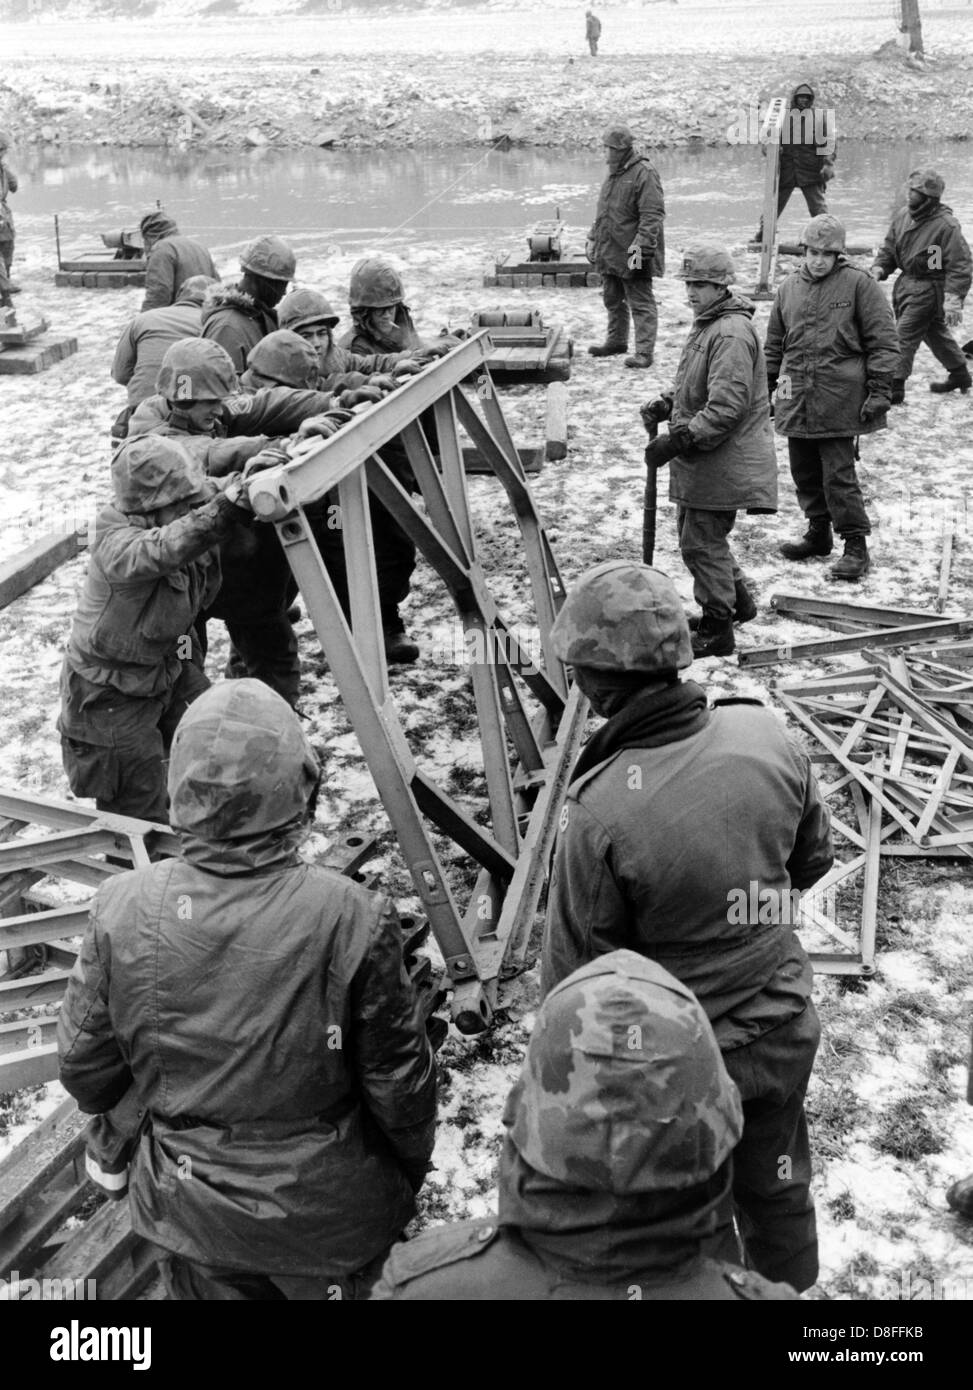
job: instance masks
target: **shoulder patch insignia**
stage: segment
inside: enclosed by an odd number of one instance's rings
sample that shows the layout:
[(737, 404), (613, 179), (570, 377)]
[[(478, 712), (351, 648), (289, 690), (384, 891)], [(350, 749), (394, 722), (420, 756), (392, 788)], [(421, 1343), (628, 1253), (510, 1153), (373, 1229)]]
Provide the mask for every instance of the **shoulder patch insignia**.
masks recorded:
[(246, 413), (252, 408), (254, 397), (248, 394), (241, 393), (226, 399), (223, 403), (223, 408), (229, 413), (233, 415), (241, 415)]
[(480, 1220), (448, 1225), (426, 1231), (412, 1240), (393, 1246), (381, 1278), (390, 1287), (398, 1286), (438, 1269), (473, 1257), (489, 1248), (499, 1233), (499, 1227), (493, 1223)]

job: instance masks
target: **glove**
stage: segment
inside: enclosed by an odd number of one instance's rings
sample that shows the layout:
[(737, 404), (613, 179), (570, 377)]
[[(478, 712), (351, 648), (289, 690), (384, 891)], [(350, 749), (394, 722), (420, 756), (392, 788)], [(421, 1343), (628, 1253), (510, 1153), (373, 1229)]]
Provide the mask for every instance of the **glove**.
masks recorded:
[(383, 373), (376, 373), (371, 376), (368, 381), (368, 387), (378, 389), (384, 394), (395, 389), (396, 385), (392, 375)]
[(646, 447), (644, 455), (646, 466), (659, 468), (692, 446), (692, 437), (687, 426), (677, 426), (674, 430), (670, 429), (668, 434), (651, 441)]
[(312, 436), (322, 437), (326, 439), (332, 436), (350, 416), (346, 413), (343, 418), (338, 419), (338, 412), (333, 411), (327, 414), (310, 417), (304, 420), (298, 429), (297, 439), (305, 439)]
[(827, 183), (833, 179), (835, 172), (833, 163), (827, 160), (822, 163), (820, 170), (820, 177), (822, 182)]
[(767, 379), (767, 384), (769, 403), (769, 418), (773, 420), (775, 415), (774, 392), (776, 391), (778, 383), (778, 377), (768, 372)]
[(885, 273), (882, 268), (874, 264), (869, 270), (868, 273), (870, 277), (877, 281), (881, 281), (885, 279)]
[(340, 393), (337, 402), (339, 409), (350, 409), (360, 403), (375, 403), (381, 400), (383, 394), (380, 388), (367, 385), (353, 390), (345, 390)]
[(411, 357), (403, 359), (396, 363), (393, 369), (392, 376), (395, 378), (419, 374), (423, 369), (423, 363)]
[(234, 473), (229, 478), (223, 492), (224, 498), (237, 510), (249, 517), (253, 515), (253, 511), (242, 474)]
[(368, 378), (364, 373), (356, 371), (351, 371), (336, 378), (333, 383), (332, 389), (339, 391), (347, 389), (354, 389), (365, 386), (368, 382)]
[(864, 423), (870, 422), (885, 414), (890, 408), (891, 402), (888, 396), (869, 391), (860, 411), (860, 420)]
[(585, 257), (590, 263), (594, 263), (595, 249), (595, 241), (590, 237), (586, 239), (585, 246)]
[(647, 402), (640, 407), (640, 414), (644, 425), (648, 428), (650, 424), (668, 421), (671, 416), (673, 405), (673, 397), (671, 393), (663, 393), (663, 394)]
[(249, 480), (254, 474), (289, 462), (290, 460), (286, 450), (278, 446), (273, 446), (264, 449), (249, 460), (245, 465), (242, 476), (245, 481)]
[(944, 314), (947, 327), (953, 328), (961, 326), (963, 314), (963, 303), (958, 295), (947, 292), (944, 296)]

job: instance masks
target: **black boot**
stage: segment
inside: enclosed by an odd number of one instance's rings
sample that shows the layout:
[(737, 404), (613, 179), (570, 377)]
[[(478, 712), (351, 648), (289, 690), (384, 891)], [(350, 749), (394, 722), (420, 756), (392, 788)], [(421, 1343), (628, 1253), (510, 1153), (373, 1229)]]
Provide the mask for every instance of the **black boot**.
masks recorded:
[[(733, 623), (743, 623), (749, 621), (757, 615), (757, 608), (752, 595), (743, 580), (735, 580), (735, 607), (733, 617)], [(698, 615), (687, 616), (688, 625), (692, 633), (698, 630), (703, 618)]]
[(588, 351), (589, 355), (597, 358), (618, 355), (627, 354), (628, 350), (628, 343), (622, 344), (606, 342), (605, 343), (589, 346)]
[(412, 664), (419, 658), (419, 646), (409, 638), (403, 629), (395, 629), (385, 628), (384, 633), (384, 648), (387, 661), (400, 664)]
[(735, 642), (732, 616), (724, 617), (713, 614), (712, 610), (704, 609), (697, 630), (692, 633), (691, 640), (694, 657), (701, 658), (730, 655), (735, 651)]
[(947, 378), (944, 382), (932, 382), (929, 387), (931, 392), (939, 394), (959, 390), (965, 395), (973, 384), (973, 379), (969, 370), (965, 366), (950, 371)]
[(865, 536), (861, 535), (844, 537), (844, 554), (831, 568), (829, 574), (832, 579), (850, 581), (857, 581), (869, 570), (870, 561)]
[(811, 518), (808, 524), (808, 530), (800, 541), (782, 543), (779, 547), (779, 552), (785, 559), (797, 561), (816, 556), (825, 556), (831, 554), (833, 547), (833, 539), (830, 519)]
[(893, 378), (890, 405), (900, 405), (905, 403), (905, 379), (899, 379)]

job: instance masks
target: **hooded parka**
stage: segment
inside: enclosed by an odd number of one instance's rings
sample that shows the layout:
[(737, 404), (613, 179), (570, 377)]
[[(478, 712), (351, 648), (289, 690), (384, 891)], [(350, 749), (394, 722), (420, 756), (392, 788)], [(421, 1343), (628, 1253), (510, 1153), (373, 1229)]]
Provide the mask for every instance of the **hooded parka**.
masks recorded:
[[(781, 133), (780, 171), (779, 182), (782, 187), (805, 187), (825, 183), (825, 177), (833, 162), (836, 145), (835, 132), (827, 127), (827, 122), (831, 113), (814, 108), (815, 93), (811, 85), (800, 81), (791, 94), (789, 111)], [(803, 111), (796, 106), (799, 96), (810, 96), (810, 105)]]
[(777, 506), (777, 464), (770, 422), (765, 367), (760, 341), (753, 326), (754, 304), (731, 292), (695, 320), (681, 356), (676, 375), (670, 427), (689, 426), (694, 446), (670, 462), (669, 497), (683, 506), (701, 510), (753, 509), (773, 512)]
[(296, 719), (278, 697), (254, 680), (214, 686), (183, 718), (174, 740), (169, 778), (173, 825), (182, 831), (182, 855), (114, 878), (96, 893), (84, 942), (62, 1005), (58, 1036), (62, 1082), (84, 1112), (103, 1113), (134, 1086), (146, 1120), (130, 1178), (130, 1206), (135, 1232), (188, 1260), (232, 1270), (339, 1278), (359, 1269), (387, 1247), (410, 1218), (432, 1148), (435, 1113), (435, 1063), (402, 960), (400, 928), (388, 919), (385, 900), (335, 872), (303, 862), (298, 851), (317, 765)]
[(195, 240), (179, 234), (174, 223), (169, 222), (172, 231), (166, 233), (150, 247), (146, 263), (145, 295), (141, 307), (141, 312), (174, 304), (185, 281), (194, 276), (206, 276), (218, 281), (219, 277), (210, 252)]
[(142, 401), (155, 394), (158, 371), (168, 348), (176, 341), (200, 335), (201, 307), (204, 291), (183, 287), (174, 303), (137, 314), (122, 332), (117, 345), (111, 371), (114, 381), (127, 386), (129, 407), (134, 408)]
[[(665, 272), (664, 199), (658, 174), (648, 157), (633, 148), (621, 169), (609, 173), (601, 188), (594, 222), (589, 232), (589, 240), (593, 242), (592, 261), (598, 270), (627, 280), (662, 276)], [(630, 247), (639, 247), (641, 265), (633, 265)]]
[(248, 353), (263, 338), (279, 328), (275, 310), (260, 304), (237, 284), (215, 286), (203, 303), (201, 322), (201, 337), (216, 341), (228, 353), (237, 372), (241, 374), (246, 370)]
[(785, 279), (779, 288), (771, 311), (765, 349), (768, 376), (777, 379), (774, 426), (784, 436), (813, 439), (855, 436), (886, 428), (885, 413), (863, 422), (860, 413), (872, 380), (881, 379), (887, 395), (899, 356), (895, 324), (884, 293), (868, 274), (852, 266), (840, 253), (831, 272), (816, 280), (805, 265)]

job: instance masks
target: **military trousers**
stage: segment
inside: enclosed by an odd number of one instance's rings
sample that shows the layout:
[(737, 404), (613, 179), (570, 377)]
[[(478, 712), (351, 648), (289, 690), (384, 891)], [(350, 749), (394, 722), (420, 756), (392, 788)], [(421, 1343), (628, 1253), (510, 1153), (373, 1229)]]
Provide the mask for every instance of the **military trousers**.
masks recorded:
[(373, 1285), (377, 1280), (391, 1249), (391, 1245), (358, 1270), (338, 1276), (305, 1276), (276, 1273), (266, 1274), (241, 1271), (197, 1262), (155, 1246), (158, 1263), (169, 1298), (174, 1301), (366, 1301)]
[[(744, 1117), (743, 1135), (733, 1154), (732, 1196), (748, 1266), (770, 1280), (789, 1283), (801, 1293), (812, 1286), (818, 1277), (818, 1250), (814, 1204), (810, 1191), (811, 1159), (804, 1100), (820, 1036), (820, 1023), (811, 1000), (803, 1012), (747, 1045), (722, 1053), (727, 1070), (740, 1091)], [(727, 1225), (722, 1226), (723, 1235), (707, 1253), (733, 1262), (738, 1256)]]
[(808, 439), (792, 437), (788, 438), (790, 468), (800, 507), (809, 521), (831, 521), (834, 528), (843, 538), (870, 535), (871, 527), (865, 508), (855, 466), (853, 437), (843, 437)]
[(634, 322), (635, 352), (652, 360), (656, 341), (658, 322), (658, 312), (651, 275), (644, 275), (629, 279), (603, 271), (603, 302), (608, 312), (606, 342), (616, 346), (629, 346), (630, 320)]
[(97, 688), (66, 668), (62, 675), (62, 710), (58, 725), (62, 748), (62, 760), (72, 793), (79, 797), (94, 798), (99, 810), (164, 824), (168, 823), (167, 770), (168, 756), (176, 726), (189, 705), (210, 685), (196, 660), (182, 661), (179, 677), (169, 691), (153, 697), (128, 696), (110, 687)]
[(924, 341), (937, 360), (950, 372), (966, 369), (967, 363), (962, 351), (946, 324), (944, 312), (944, 288), (942, 282), (918, 279), (902, 273), (894, 284), (892, 300), (899, 342), (899, 358), (894, 378), (904, 381), (911, 375), (917, 349)]
[(736, 510), (713, 511), (680, 506), (677, 515), (679, 542), (682, 558), (694, 581), (694, 598), (703, 610), (720, 619), (732, 618), (736, 604), (736, 583), (744, 577), (727, 539), (736, 521)]
[(813, 217), (827, 212), (827, 206), (825, 186), (823, 182), (804, 185), (799, 185), (795, 182), (786, 181), (782, 178), (778, 188), (778, 218), (783, 211), (795, 191), (799, 186), (806, 202), (809, 216)]

